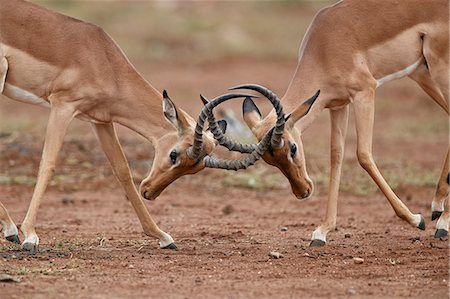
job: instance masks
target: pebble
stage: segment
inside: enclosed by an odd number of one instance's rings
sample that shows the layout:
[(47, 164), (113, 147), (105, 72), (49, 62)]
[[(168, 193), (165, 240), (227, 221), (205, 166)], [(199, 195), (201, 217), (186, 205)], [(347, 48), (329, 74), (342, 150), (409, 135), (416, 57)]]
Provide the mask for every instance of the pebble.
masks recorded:
[(344, 238), (349, 238), (352, 236), (348, 233), (347, 232), (344, 236)]
[(286, 227), (281, 227), (280, 230), (283, 231), (283, 232), (288, 230), (288, 228)]
[(227, 206), (223, 207), (222, 212), (224, 215), (228, 215), (234, 212), (234, 210), (233, 206), (229, 205), (225, 205)]
[(8, 274), (0, 274), (0, 281), (3, 282), (13, 282), (18, 283), (20, 282), (20, 278), (18, 278)]
[(351, 295), (355, 295), (356, 294), (356, 290), (352, 288), (348, 288), (350, 289), (347, 289), (347, 293)]
[(355, 257), (354, 256), (353, 260), (355, 264), (361, 264), (365, 261), (364, 260), (363, 258)]
[(269, 253), (269, 255), (271, 258), (278, 259), (283, 257), (283, 255), (282, 254), (278, 252), (273, 251)]
[(62, 203), (67, 205), (68, 204), (72, 204), (74, 203), (74, 199), (70, 197), (63, 197), (62, 199)]

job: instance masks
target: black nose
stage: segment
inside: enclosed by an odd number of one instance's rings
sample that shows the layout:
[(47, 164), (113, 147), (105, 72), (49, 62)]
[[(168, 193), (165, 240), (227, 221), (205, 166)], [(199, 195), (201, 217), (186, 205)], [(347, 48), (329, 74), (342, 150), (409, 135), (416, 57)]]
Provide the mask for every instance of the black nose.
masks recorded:
[(143, 197), (148, 200), (149, 198), (149, 196), (148, 191), (144, 191), (142, 194)]

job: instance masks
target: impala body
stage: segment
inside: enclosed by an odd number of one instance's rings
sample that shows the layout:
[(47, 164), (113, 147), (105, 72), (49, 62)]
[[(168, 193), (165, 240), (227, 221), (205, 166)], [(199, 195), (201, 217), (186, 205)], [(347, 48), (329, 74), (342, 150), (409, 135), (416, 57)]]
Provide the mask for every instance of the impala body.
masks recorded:
[[(331, 120), (331, 164), (329, 194), (325, 220), (313, 233), (311, 245), (325, 245), (327, 233), (336, 227), (337, 201), (350, 104), (354, 109), (357, 138), (357, 156), (360, 163), (383, 192), (399, 217), (416, 227), (426, 229), (422, 215), (411, 213), (389, 186), (378, 169), (372, 157), (372, 142), (375, 92), (376, 88), (391, 80), (407, 76), (416, 81), (431, 98), (449, 115), (449, 0), (424, 1), (420, 0), (344, 0), (322, 10), (314, 18), (301, 44), (297, 69), (286, 93), (281, 100), (286, 112), (292, 113), (285, 126), (281, 146), (274, 147), (262, 156), (266, 162), (279, 168), (288, 179), (295, 195), (303, 199), (310, 198), (314, 187), (306, 171), (306, 164), (302, 146), (301, 135), (324, 109), (329, 109)], [(447, 234), (449, 223), (449, 187), (448, 183), (449, 161), (448, 152), (432, 205), (432, 220), (439, 217), (435, 236), (439, 238)], [(275, 124), (275, 116), (273, 112), (263, 119), (252, 100), (245, 100), (243, 108), (244, 118), (258, 140)], [(319, 89), (322, 92), (305, 116), (303, 100)]]
[[(108, 159), (129, 200), (135, 209), (145, 233), (159, 239), (161, 248), (176, 248), (171, 236), (159, 229), (148, 212), (133, 182), (129, 167), (116, 135), (113, 123), (119, 123), (147, 138), (155, 146), (155, 159), (149, 176), (141, 185), (141, 192), (147, 200), (156, 198), (166, 186), (182, 175), (195, 173), (204, 168), (202, 161), (188, 157), (185, 151), (192, 145), (195, 122), (187, 113), (175, 106), (166, 93), (162, 95), (145, 80), (134, 68), (121, 50), (105, 32), (97, 26), (56, 13), (27, 2), (16, 0), (0, 1), (0, 93), (12, 99), (51, 108), (38, 177), (29, 208), (21, 227), (25, 239), (22, 245), (25, 250), (36, 251), (40, 242), (35, 230), (37, 211), (47, 185), (55, 168), (56, 159), (69, 123), (75, 117), (92, 123), (95, 132)], [(19, 243), (18, 230), (4, 206), (0, 204), (0, 219), (6, 239)], [(207, 155), (217, 144), (210, 135), (203, 135), (202, 155)]]

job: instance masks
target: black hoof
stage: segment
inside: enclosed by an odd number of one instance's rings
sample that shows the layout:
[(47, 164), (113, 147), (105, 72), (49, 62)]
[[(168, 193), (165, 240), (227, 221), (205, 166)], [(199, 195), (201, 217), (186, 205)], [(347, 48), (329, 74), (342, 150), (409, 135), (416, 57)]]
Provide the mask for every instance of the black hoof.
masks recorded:
[(28, 251), (32, 254), (33, 254), (39, 251), (39, 246), (36, 244), (31, 243), (27, 242), (27, 243), (22, 244), (22, 249), (26, 251)]
[(421, 215), (421, 220), (418, 226), (417, 227), (422, 230), (425, 230), (426, 226), (425, 225), (425, 221), (423, 216), (421, 214), (420, 217)]
[(325, 241), (318, 239), (314, 239), (313, 241), (312, 239), (309, 246), (312, 247), (320, 247), (325, 245), (326, 243)]
[(20, 240), (18, 235), (10, 235), (12, 236), (7, 236), (6, 239), (7, 240), (14, 243), (21, 244)]
[(437, 219), (441, 216), (442, 212), (443, 211), (433, 211), (431, 217), (432, 221), (436, 220)]
[(172, 243), (164, 247), (161, 248), (164, 249), (178, 250), (178, 249), (175, 243)]
[(445, 238), (448, 234), (448, 231), (444, 229), (437, 229), (434, 236), (437, 239), (441, 239)]

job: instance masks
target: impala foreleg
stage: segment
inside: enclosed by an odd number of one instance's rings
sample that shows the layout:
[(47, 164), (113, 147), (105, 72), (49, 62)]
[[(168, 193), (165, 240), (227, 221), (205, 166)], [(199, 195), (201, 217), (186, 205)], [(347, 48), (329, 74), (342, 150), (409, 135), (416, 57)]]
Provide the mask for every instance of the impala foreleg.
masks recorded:
[(131, 171), (118, 139), (113, 124), (95, 124), (95, 130), (101, 145), (111, 165), (116, 176), (124, 189), (127, 197), (132, 204), (143, 228), (145, 234), (159, 239), (159, 244), (161, 248), (176, 249), (176, 246), (171, 236), (160, 229), (156, 224), (150, 215), (137, 190), (133, 182)]
[(328, 233), (336, 228), (337, 204), (341, 174), (341, 168), (344, 155), (345, 139), (347, 131), (349, 106), (348, 105), (343, 108), (338, 110), (330, 110), (331, 126), (331, 148), (330, 153), (331, 163), (328, 202), (327, 206), (325, 219), (319, 227), (313, 232), (310, 246), (323, 246), (326, 242), (326, 237)]
[(53, 105), (51, 109), (46, 131), (45, 142), (40, 163), (38, 176), (28, 211), (21, 226), (21, 230), (24, 234), (25, 238), (21, 248), (33, 252), (38, 251), (39, 239), (35, 231), (35, 227), (37, 212), (47, 185), (54, 171), (58, 153), (60, 151), (67, 128), (74, 116), (74, 111), (71, 107), (63, 106), (61, 107)]
[(386, 197), (397, 215), (398, 216), (412, 225), (423, 230), (425, 229), (425, 222), (422, 215), (418, 214), (412, 214), (408, 208), (397, 196), (390, 187), (378, 169), (373, 159), (372, 152), (373, 122), (374, 124), (374, 91), (372, 90), (365, 92), (361, 92), (356, 95), (354, 101), (354, 108), (357, 137), (357, 154), (360, 165), (365, 169)]
[(0, 203), (0, 224), (2, 225), (5, 238), (9, 241), (14, 242), (20, 244), (20, 241), (18, 235), (18, 230), (15, 224), (12, 220), (8, 212), (1, 202)]

